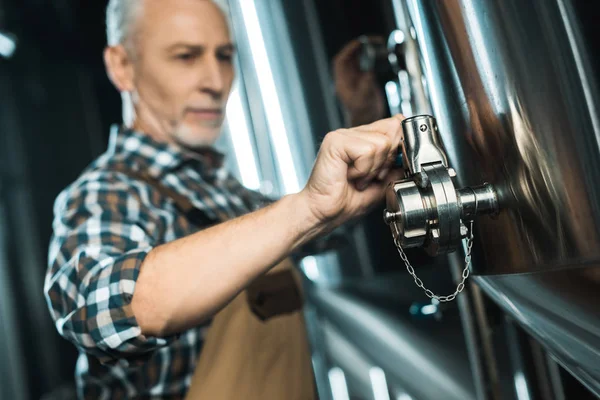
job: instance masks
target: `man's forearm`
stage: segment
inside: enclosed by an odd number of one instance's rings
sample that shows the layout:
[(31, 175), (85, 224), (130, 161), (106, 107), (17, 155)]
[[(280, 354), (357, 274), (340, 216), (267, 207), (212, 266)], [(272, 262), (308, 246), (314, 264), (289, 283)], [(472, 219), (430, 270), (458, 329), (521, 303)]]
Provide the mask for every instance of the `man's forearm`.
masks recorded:
[(183, 331), (199, 324), (212, 316), (229, 302), (255, 278), (268, 270), (297, 248), (313, 238), (319, 233), (317, 223), (300, 195), (290, 195), (263, 209), (204, 230), (156, 248), (149, 253), (142, 265), (132, 301), (132, 308), (144, 335), (163, 336)]

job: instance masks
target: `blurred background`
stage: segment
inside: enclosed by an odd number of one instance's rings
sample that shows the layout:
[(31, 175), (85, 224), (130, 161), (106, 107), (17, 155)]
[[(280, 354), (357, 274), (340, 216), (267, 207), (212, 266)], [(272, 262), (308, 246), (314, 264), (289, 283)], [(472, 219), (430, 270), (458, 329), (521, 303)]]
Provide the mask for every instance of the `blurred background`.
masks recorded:
[[(532, 43), (505, 47), (514, 42), (510, 32), (539, 39), (538, 52), (531, 55), (539, 68), (549, 56), (545, 49), (565, 50), (564, 70), (556, 69), (556, 79), (577, 75), (569, 62), (573, 48), (582, 50), (590, 84), (587, 92), (576, 86), (551, 92), (568, 103), (555, 106), (579, 108), (567, 98), (593, 96), (598, 46), (595, 8), (582, 1), (529, 1), (483, 2), (477, 6), (467, 1), (315, 0), (229, 0), (238, 54), (236, 61), (238, 76), (227, 111), (227, 122), (219, 147), (228, 154), (229, 166), (245, 185), (274, 197), (299, 190), (306, 181), (323, 134), (351, 123), (335, 91), (333, 63), (336, 55), (351, 41), (364, 38), (353, 58), (361, 71), (375, 75), (385, 114), (436, 113), (442, 129), (456, 126), (443, 112), (466, 116), (482, 97), (471, 96), (461, 72), (469, 68), (456, 54), (477, 44), (478, 31), (502, 40), (497, 53), (513, 54), (521, 69), (502, 69), (504, 58), (487, 68), (503, 70), (502, 83), (527, 80), (532, 69), (523, 55)], [(573, 288), (551, 290), (558, 298), (544, 297), (548, 308), (564, 300), (579, 320), (565, 324), (549, 316), (562, 329), (558, 340), (549, 334), (554, 326), (536, 318), (522, 319), (517, 314), (546, 309), (505, 289), (519, 287), (518, 293), (544, 284), (507, 280), (469, 285), (458, 302), (442, 305), (431, 301), (415, 285), (401, 263), (382, 215), (383, 206), (344, 232), (348, 245), (302, 260), (309, 296), (306, 312), (319, 391), (322, 399), (426, 400), (431, 399), (592, 399), (599, 394), (599, 300), (562, 296), (560, 290), (578, 290), (577, 274), (557, 275), (547, 282), (573, 278)], [(54, 198), (96, 157), (105, 150), (111, 125), (121, 122), (121, 98), (107, 78), (102, 59), (105, 42), (105, 1), (83, 2), (64, 0), (0, 0), (0, 399), (73, 399), (75, 348), (57, 335), (42, 293)], [(431, 258), (418, 248), (407, 253), (433, 292), (451, 292), (455, 286), (456, 268), (464, 255)], [(406, 95), (407, 81), (413, 79), (410, 58), (394, 69), (389, 62), (389, 38), (396, 38), (392, 53), (402, 55), (414, 45), (420, 52), (415, 63), (423, 68), (422, 97)], [(484, 275), (495, 272), (491, 255), (525, 250), (536, 244), (498, 244), (496, 254), (477, 240), (475, 260)], [(462, 181), (470, 184), (495, 175), (450, 155)], [(592, 240), (592, 250), (578, 258), (567, 252), (561, 265), (586, 264), (597, 269), (598, 250)], [(472, 42), (453, 41), (457, 32), (451, 10), (476, 19), (465, 21)], [(573, 365), (566, 343), (585, 347), (588, 361)], [(451, 100), (440, 101), (439, 81), (450, 76), (447, 90), (459, 93)], [(585, 277), (589, 294), (599, 289), (597, 274)], [(466, 140), (443, 138), (447, 148), (466, 146)], [(524, 265), (550, 266), (556, 260), (530, 259)], [(461, 132), (477, 132), (467, 115)], [(563, 38), (576, 37), (577, 41), (546, 40), (552, 32)], [(456, 74), (435, 74), (452, 64)], [(567, 128), (576, 128), (576, 116), (569, 116)], [(585, 187), (600, 183), (593, 175)], [(513, 223), (522, 227), (528, 224), (527, 218)], [(434, 37), (445, 38), (437, 48)], [(579, 300), (588, 307), (581, 312)], [(573, 339), (562, 343), (564, 334)]]

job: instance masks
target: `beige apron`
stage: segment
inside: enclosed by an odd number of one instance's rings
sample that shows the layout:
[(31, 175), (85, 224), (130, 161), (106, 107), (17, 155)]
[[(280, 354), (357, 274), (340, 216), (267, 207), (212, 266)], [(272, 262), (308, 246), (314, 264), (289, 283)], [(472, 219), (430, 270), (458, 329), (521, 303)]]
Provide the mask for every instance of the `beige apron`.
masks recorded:
[[(228, 305), (216, 315), (209, 329), (186, 400), (227, 400), (232, 399), (255, 400), (311, 400), (316, 398), (310, 354), (302, 312), (298, 310), (288, 313), (275, 315), (263, 321), (252, 311), (249, 302), (249, 295), (255, 303), (256, 299), (252, 286), (240, 294)], [(265, 278), (283, 273), (291, 277), (292, 265), (289, 258), (274, 268)], [(296, 278), (295, 284), (299, 284), (296, 274), (292, 279)], [(286, 285), (280, 284), (280, 290)]]

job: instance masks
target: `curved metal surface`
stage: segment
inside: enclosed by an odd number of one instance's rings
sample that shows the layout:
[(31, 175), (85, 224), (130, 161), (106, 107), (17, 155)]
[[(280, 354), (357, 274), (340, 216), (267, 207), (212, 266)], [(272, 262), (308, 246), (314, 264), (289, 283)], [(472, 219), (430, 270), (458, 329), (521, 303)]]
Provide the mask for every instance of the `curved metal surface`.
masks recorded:
[[(318, 307), (319, 311), (350, 345), (346, 345), (344, 350), (331, 343), (327, 346), (337, 364), (343, 367), (346, 372), (363, 378), (367, 375), (359, 372), (362, 368), (359, 364), (372, 365), (382, 368), (386, 373), (390, 386), (402, 388), (416, 399), (442, 399), (470, 400), (475, 398), (467, 358), (463, 346), (458, 321), (444, 321), (435, 325), (425, 324), (421, 327), (407, 320), (409, 316), (405, 310), (410, 306), (410, 299), (418, 295), (415, 288), (412, 293), (405, 295), (407, 303), (398, 309), (398, 305), (405, 301), (400, 298), (393, 308), (389, 307), (390, 299), (382, 301), (389, 306), (387, 310), (375, 301), (367, 301), (361, 293), (357, 294), (349, 291), (311, 288), (309, 295), (312, 303)], [(402, 279), (393, 281), (393, 291), (400, 282), (406, 287), (409, 279)], [(379, 282), (374, 285), (380, 293), (384, 286)], [(359, 362), (358, 357), (359, 353), (365, 361)]]
[(598, 64), (588, 46), (595, 38), (586, 38), (578, 11), (579, 3), (569, 0), (407, 0), (403, 9), (409, 31), (414, 29), (420, 64), (432, 111), (437, 120), (450, 165), (456, 169), (460, 186), (489, 182), (496, 187), (502, 212), (497, 219), (477, 218), (478, 243), (475, 248), (473, 270), (481, 287), (519, 321), (570, 371), (596, 393), (600, 395), (600, 264), (600, 121), (598, 110)]
[(480, 219), (478, 229), (481, 240), (480, 261), (475, 272), (483, 274), (528, 272), (600, 261), (600, 127), (597, 110), (597, 83), (580, 35), (580, 28), (570, 4), (562, 0), (514, 0), (494, 1), (452, 0), (420, 2), (408, 0), (408, 9), (416, 34), (430, 99), (451, 164), (457, 171), (461, 186), (487, 181), (498, 187), (500, 204), (509, 210), (501, 214), (497, 220)]
[(404, 163), (410, 174), (415, 174), (421, 171), (423, 166), (427, 164), (438, 163), (442, 163), (446, 168), (448, 164), (445, 153), (439, 141), (437, 125), (434, 118), (428, 115), (421, 115), (405, 119), (402, 123), (404, 134), (405, 145), (402, 146)]
[(597, 302), (589, 301), (598, 298), (598, 284), (600, 280), (600, 269), (598, 265), (582, 268), (557, 270), (541, 273), (505, 275), (501, 276), (482, 276), (474, 278), (483, 289), (551, 352), (562, 365), (598, 396), (600, 396), (600, 313)]

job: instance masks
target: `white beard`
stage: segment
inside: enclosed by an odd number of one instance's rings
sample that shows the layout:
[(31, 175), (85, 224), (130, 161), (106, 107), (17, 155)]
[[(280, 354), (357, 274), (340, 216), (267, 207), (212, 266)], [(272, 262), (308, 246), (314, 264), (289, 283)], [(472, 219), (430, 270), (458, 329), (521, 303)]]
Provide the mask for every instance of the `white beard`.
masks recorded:
[(221, 122), (218, 126), (212, 127), (205, 127), (206, 130), (214, 130), (213, 134), (208, 134), (202, 135), (197, 130), (183, 124), (179, 125), (173, 134), (173, 136), (176, 142), (185, 147), (192, 149), (204, 147), (209, 147), (213, 146), (219, 137), (222, 129), (222, 125)]

